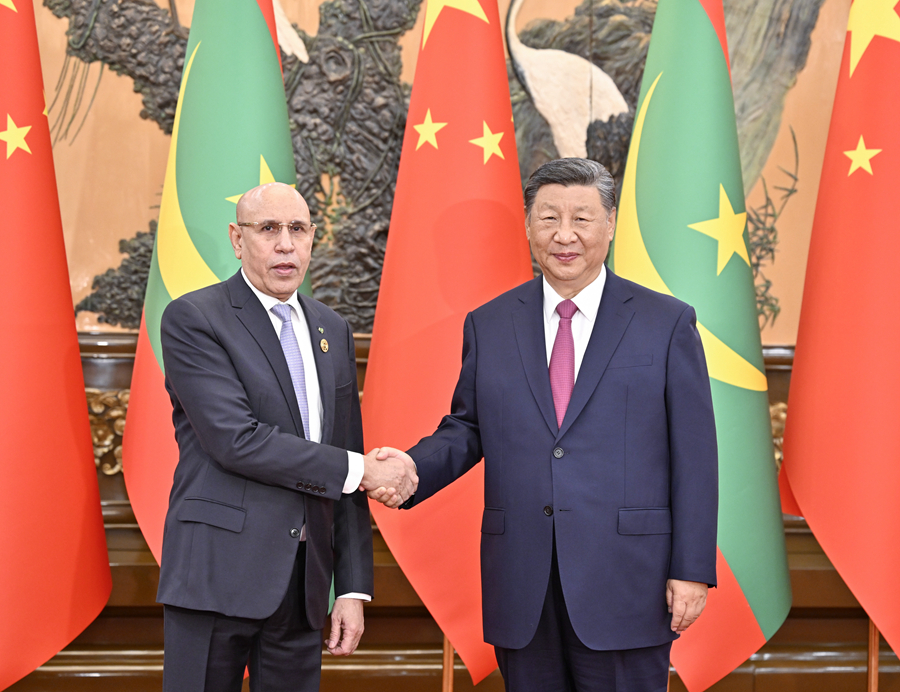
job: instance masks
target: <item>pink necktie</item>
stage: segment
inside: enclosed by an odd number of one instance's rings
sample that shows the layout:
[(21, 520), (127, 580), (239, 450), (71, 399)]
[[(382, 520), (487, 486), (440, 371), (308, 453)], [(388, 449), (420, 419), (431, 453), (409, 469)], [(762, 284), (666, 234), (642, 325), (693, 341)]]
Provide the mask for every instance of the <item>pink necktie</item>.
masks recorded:
[(560, 317), (558, 330), (552, 351), (549, 366), (550, 381), (558, 425), (561, 427), (571, 396), (574, 385), (574, 366), (575, 362), (574, 351), (574, 343), (571, 325), (572, 318), (578, 308), (573, 301), (568, 299), (559, 303), (556, 310)]

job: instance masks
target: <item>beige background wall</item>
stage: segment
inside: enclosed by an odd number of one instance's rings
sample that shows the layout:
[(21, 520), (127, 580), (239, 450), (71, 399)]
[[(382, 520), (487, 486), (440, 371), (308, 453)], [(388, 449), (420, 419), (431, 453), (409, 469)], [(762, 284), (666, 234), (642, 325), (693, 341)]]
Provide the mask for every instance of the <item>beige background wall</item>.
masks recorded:
[[(77, 139), (57, 142), (54, 153), (73, 295), (76, 303), (89, 293), (93, 276), (119, 264), (123, 256), (118, 252), (118, 241), (146, 228), (150, 219), (156, 219), (170, 140), (154, 123), (140, 119), (141, 98), (133, 92), (132, 80), (104, 70), (95, 102)], [(808, 63), (787, 98), (781, 130), (763, 174), (770, 187), (786, 182), (778, 167), (792, 168), (793, 154), (789, 127), (793, 126), (800, 150), (799, 193), (789, 202), (778, 224), (779, 245), (775, 264), (764, 268), (783, 309), (777, 321), (762, 332), (766, 344), (794, 344), (796, 337), (808, 245), (831, 108), (842, 49), (850, 0), (825, 0), (813, 37)], [(37, 0), (35, 5), (47, 100), (51, 102), (64, 63), (67, 21), (57, 19)], [(578, 0), (527, 0), (517, 22), (520, 29), (536, 18), (562, 19), (570, 15)], [(317, 33), (319, 0), (282, 0), (282, 4), (289, 18), (309, 34)], [(421, 17), (415, 28), (402, 39), (404, 69), (403, 80), (412, 82), (422, 27)], [(79, 330), (111, 330), (88, 312), (78, 316)], [(194, 0), (177, 0), (181, 22), (189, 26)], [(757, 207), (764, 198), (759, 183), (748, 197), (748, 206)], [(88, 92), (92, 91), (100, 66), (90, 67)], [(504, 16), (510, 0), (500, 0), (500, 16)], [(60, 112), (59, 103), (50, 113), (52, 125)]]

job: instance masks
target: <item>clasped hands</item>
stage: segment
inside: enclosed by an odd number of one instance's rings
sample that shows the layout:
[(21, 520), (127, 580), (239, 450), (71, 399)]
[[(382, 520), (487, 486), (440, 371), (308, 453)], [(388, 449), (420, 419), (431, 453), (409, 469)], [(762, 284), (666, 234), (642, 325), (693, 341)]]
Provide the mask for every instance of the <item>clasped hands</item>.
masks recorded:
[(405, 502), (416, 492), (418, 481), (415, 464), (411, 457), (404, 452), (390, 447), (373, 448), (364, 458), (365, 469), (359, 489), (366, 491), (369, 498), (379, 502), (390, 508), (396, 508)]

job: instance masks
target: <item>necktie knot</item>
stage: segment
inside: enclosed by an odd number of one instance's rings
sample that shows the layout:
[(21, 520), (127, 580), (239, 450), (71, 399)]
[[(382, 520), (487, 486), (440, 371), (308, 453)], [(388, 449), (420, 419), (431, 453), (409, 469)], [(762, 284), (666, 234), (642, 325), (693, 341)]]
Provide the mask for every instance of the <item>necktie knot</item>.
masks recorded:
[(291, 307), (285, 303), (280, 303), (273, 306), (270, 310), (283, 322), (289, 322), (291, 315)]
[(572, 319), (573, 316), (578, 309), (574, 302), (570, 299), (566, 299), (559, 303), (556, 308), (557, 313), (560, 315), (561, 319)]

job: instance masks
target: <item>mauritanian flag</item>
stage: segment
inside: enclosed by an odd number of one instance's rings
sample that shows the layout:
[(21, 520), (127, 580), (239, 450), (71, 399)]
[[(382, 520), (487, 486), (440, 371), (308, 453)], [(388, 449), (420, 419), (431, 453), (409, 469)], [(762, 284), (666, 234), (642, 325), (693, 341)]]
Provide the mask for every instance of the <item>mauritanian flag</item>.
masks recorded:
[[(398, 177), (363, 400), (364, 433), (369, 447), (385, 445), (406, 449), (433, 432), (449, 406), (461, 363), (463, 322), (467, 312), (533, 276), (524, 229), (523, 201), (497, 2), (493, 0), (428, 0)], [(426, 503), (410, 512), (399, 512), (371, 503), (380, 531), (408, 579), (467, 666), (476, 683), (497, 667), (493, 648), (483, 643), (479, 548), (483, 493), (483, 466), (479, 466)]]
[(781, 481), (785, 511), (803, 516), (830, 560), (895, 652), (900, 652), (900, 600), (897, 590), (900, 567), (900, 337), (900, 277), (896, 266), (900, 257), (900, 127), (897, 120), (900, 113), (900, 21), (896, 0), (856, 0), (851, 7), (816, 207), (790, 392)]
[(198, 0), (195, 6), (180, 89), (136, 357), (123, 449), (123, 470), (131, 503), (145, 538), (157, 561), (160, 557), (164, 520), (178, 454), (172, 422), (172, 406), (165, 388), (159, 333), (161, 314), (170, 301), (186, 293), (226, 279), (240, 268), (228, 238), (228, 224), (235, 219), (236, 202), (242, 193), (261, 183), (277, 181), (295, 185), (296, 178), (271, 0)]
[(652, 289), (676, 296), (695, 307), (709, 370), (719, 447), (718, 588), (711, 589), (705, 613), (673, 646), (672, 660), (680, 677), (691, 692), (704, 690), (746, 660), (776, 632), (789, 612), (791, 596), (773, 452), (767, 392), (746, 231), (746, 218), (722, 0), (660, 0), (653, 29), (623, 185), (614, 250), (614, 271)]
[(106, 604), (112, 587), (75, 324), (43, 86), (32, 0), (0, 0), (0, 206), (3, 228), (3, 245), (0, 254), (0, 329), (0, 439), (4, 448), (0, 458), (0, 688), (4, 690), (58, 653), (90, 624)]

